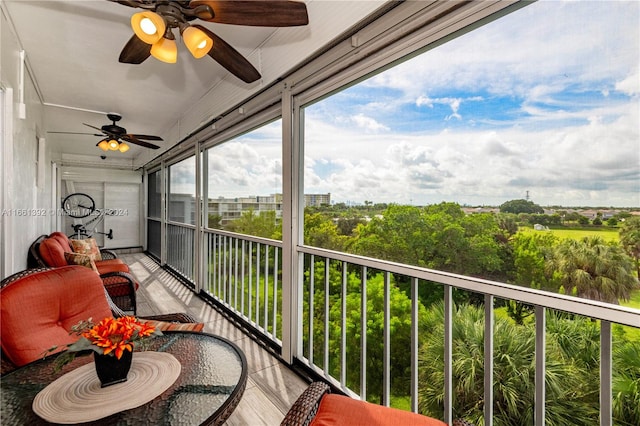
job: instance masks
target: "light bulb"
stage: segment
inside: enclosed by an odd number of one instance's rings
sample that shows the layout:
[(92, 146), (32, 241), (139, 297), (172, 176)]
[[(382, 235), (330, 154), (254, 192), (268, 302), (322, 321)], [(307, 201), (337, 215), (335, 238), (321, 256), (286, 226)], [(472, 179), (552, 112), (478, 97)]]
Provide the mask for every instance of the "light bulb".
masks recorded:
[(213, 40), (203, 31), (197, 28), (191, 27), (187, 27), (182, 33), (183, 42), (194, 57), (199, 59), (209, 53), (213, 45)]
[(119, 146), (118, 140), (112, 139), (108, 142), (108, 148), (113, 151), (118, 150)]
[(175, 40), (168, 39), (163, 37), (157, 42), (152, 45), (150, 52), (152, 56), (161, 61), (168, 63), (176, 63), (177, 59), (177, 46)]
[(125, 142), (121, 142), (119, 148), (118, 148), (120, 152), (124, 153), (124, 152), (128, 151), (130, 147)]
[(134, 14), (131, 18), (131, 27), (138, 38), (144, 42), (152, 45), (162, 38), (166, 29), (166, 25), (163, 17), (156, 13), (149, 11), (145, 11)]
[(105, 138), (98, 143), (98, 147), (104, 151), (108, 151), (109, 149), (109, 144), (107, 140)]

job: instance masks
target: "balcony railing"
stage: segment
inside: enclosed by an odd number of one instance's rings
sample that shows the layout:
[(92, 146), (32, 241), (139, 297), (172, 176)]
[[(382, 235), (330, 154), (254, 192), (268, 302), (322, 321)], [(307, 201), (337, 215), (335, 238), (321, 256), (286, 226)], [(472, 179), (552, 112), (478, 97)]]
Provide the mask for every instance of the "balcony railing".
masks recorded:
[(168, 223), (166, 228), (167, 242), (167, 255), (166, 264), (175, 271), (191, 282), (195, 282), (195, 258), (194, 254), (195, 248), (195, 226), (182, 224)]
[[(534, 419), (536, 425), (544, 425), (546, 416), (547, 340), (547, 314), (560, 312), (575, 317), (584, 317), (599, 326), (600, 401), (598, 409), (601, 425), (612, 425), (612, 386), (613, 362), (612, 325), (640, 328), (640, 317), (636, 310), (619, 306), (507, 284), (300, 245), (296, 256), (301, 258), (297, 323), (292, 334), (299, 340), (294, 356), (310, 369), (352, 396), (371, 400), (373, 387), (379, 404), (404, 406), (390, 390), (400, 387), (408, 403), (404, 407), (418, 412), (420, 389), (419, 372), (422, 328), (420, 298), (425, 294), (439, 294), (443, 308), (443, 336), (441, 359), (443, 363), (443, 420), (451, 422), (456, 412), (454, 393), (455, 380), (454, 361), (455, 316), (458, 293), (474, 294), (475, 305), (483, 308), (483, 371), (484, 391), (477, 403), (484, 407), (484, 425), (493, 425), (494, 388), (497, 384), (494, 376), (495, 302), (499, 300), (520, 302), (531, 309), (535, 324), (535, 352), (530, 356), (535, 366), (533, 381), (535, 389)], [(252, 326), (268, 340), (282, 347), (282, 297), (282, 242), (221, 231), (206, 230), (204, 236), (205, 292)], [(190, 227), (169, 225), (168, 263), (186, 276), (193, 276), (192, 264), (193, 231)], [(398, 309), (408, 310), (410, 346), (398, 348)], [(399, 288), (407, 297), (410, 305), (399, 308), (391, 300)], [(371, 308), (378, 306), (369, 292), (372, 286), (382, 287), (380, 311)], [(397, 366), (392, 354), (406, 354), (406, 365)], [(375, 328), (375, 323), (382, 324), (381, 330)], [(372, 366), (373, 358), (381, 363)]]
[(220, 231), (214, 232), (206, 231), (204, 239), (206, 273), (204, 286), (205, 292), (239, 315), (243, 320), (247, 321), (267, 338), (281, 346), (282, 332), (282, 297), (281, 293), (282, 243), (277, 241)]

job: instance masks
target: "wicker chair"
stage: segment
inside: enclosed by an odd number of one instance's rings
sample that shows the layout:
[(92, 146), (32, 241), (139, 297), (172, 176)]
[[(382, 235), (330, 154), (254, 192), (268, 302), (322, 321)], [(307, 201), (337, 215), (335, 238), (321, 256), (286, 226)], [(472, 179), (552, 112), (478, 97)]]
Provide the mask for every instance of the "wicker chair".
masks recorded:
[[(56, 268), (41, 267), (39, 268), (27, 269), (14, 274), (4, 279), (0, 282), (0, 301), (1, 299), (2, 291), (12, 285), (21, 285), (21, 283), (28, 285), (34, 285), (28, 282), (30, 277), (45, 273)], [(163, 329), (171, 329), (171, 324), (198, 325), (202, 325), (195, 318), (188, 314), (184, 313), (170, 313), (160, 315), (141, 317), (140, 319), (156, 321), (169, 325)], [(106, 300), (114, 318), (128, 315), (112, 300), (105, 286), (103, 289)], [(17, 368), (3, 352), (0, 359), (1, 374), (3, 375)], [(73, 267), (85, 271), (84, 267)], [(192, 327), (189, 329), (202, 329), (200, 327)], [(28, 321), (29, 316), (25, 316), (25, 321)], [(77, 293), (71, 295), (76, 297)], [(32, 281), (37, 283), (37, 280)]]
[[(117, 257), (114, 251), (103, 249), (99, 249), (105, 265), (99, 268), (99, 273), (104, 285), (113, 301), (121, 310), (129, 312), (134, 315), (137, 313), (136, 292), (138, 285), (134, 278), (129, 272), (129, 267), (118, 259), (116, 262)], [(50, 256), (46, 257), (42, 255), (41, 245), (45, 240), (50, 239), (59, 242), (63, 251), (73, 251), (68, 239), (65, 235), (59, 232), (55, 232), (49, 235), (42, 235), (35, 240), (30, 246), (27, 261), (27, 266), (31, 269), (35, 268), (58, 267), (66, 265), (66, 260), (61, 257), (63, 252), (57, 253), (59, 256)], [(101, 262), (97, 262), (98, 267)]]
[[(299, 397), (284, 417), (281, 426), (309, 426), (314, 419), (322, 425), (339, 425), (348, 424), (352, 426), (353, 421), (342, 420), (342, 412), (346, 416), (350, 410), (357, 413), (364, 412), (363, 407), (373, 407), (378, 416), (372, 417), (363, 416), (358, 419), (359, 424), (372, 426), (409, 424), (416, 425), (432, 425), (445, 424), (435, 419), (412, 413), (403, 412), (392, 408), (375, 406), (369, 403), (352, 399), (345, 396), (339, 396), (343, 408), (323, 417), (322, 411), (326, 409), (320, 404), (325, 396), (331, 393), (330, 387), (326, 383), (320, 382), (313, 382)], [(473, 426), (470, 422), (459, 419), (453, 421), (452, 426)], [(317, 420), (317, 416), (322, 418)]]

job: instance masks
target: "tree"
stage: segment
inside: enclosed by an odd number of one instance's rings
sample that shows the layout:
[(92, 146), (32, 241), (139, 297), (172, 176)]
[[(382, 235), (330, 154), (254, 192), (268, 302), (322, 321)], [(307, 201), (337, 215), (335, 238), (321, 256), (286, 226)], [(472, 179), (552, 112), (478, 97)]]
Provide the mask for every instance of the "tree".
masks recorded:
[(568, 239), (562, 240), (556, 247), (550, 261), (547, 265), (547, 271), (551, 273), (557, 271), (561, 276), (561, 284), (568, 293), (575, 293), (578, 297), (618, 304), (620, 300), (629, 300), (631, 291), (638, 288), (638, 279), (634, 274), (632, 261), (617, 243), (608, 243), (599, 237), (585, 237), (580, 240)]
[(621, 245), (629, 256), (631, 256), (634, 261), (637, 275), (640, 277), (640, 217), (626, 218), (619, 232)]
[(441, 203), (422, 208), (413, 206), (390, 205), (381, 217), (374, 217), (367, 225), (358, 225), (352, 251), (358, 254), (413, 265), (437, 269), (464, 274), (487, 277), (494, 273), (499, 273), (503, 265), (500, 253), (501, 247), (496, 238), (502, 234), (494, 217), (489, 214), (466, 215), (459, 205), (454, 203)]
[(542, 214), (544, 213), (544, 209), (538, 205), (529, 200), (519, 199), (515, 200), (511, 200), (504, 203), (500, 207), (500, 212), (505, 213), (512, 213), (517, 214), (521, 213)]
[(230, 231), (266, 238), (278, 239), (281, 234), (281, 225), (280, 221), (276, 219), (275, 211), (270, 211), (260, 212), (257, 214), (251, 209), (243, 212), (240, 218), (234, 220), (226, 225), (226, 229)]
[(588, 225), (589, 223), (589, 219), (586, 217), (581, 215), (577, 220), (580, 225)]
[(208, 217), (208, 225), (207, 223), (208, 228), (215, 229), (222, 229), (222, 223), (221, 225), (222, 217), (222, 216), (215, 214), (209, 214)]
[(335, 223), (330, 219), (320, 213), (306, 213), (304, 221), (304, 243), (312, 246), (319, 247), (331, 250), (344, 251), (349, 237), (341, 235)]
[[(598, 419), (597, 364), (599, 344), (597, 325), (587, 320), (566, 320), (559, 316), (548, 314), (547, 358), (545, 372), (546, 394), (546, 424), (557, 426), (593, 425)], [(497, 426), (533, 425), (535, 392), (535, 324), (516, 325), (504, 318), (496, 317), (494, 327), (493, 358), (494, 380), (494, 403), (493, 424)], [(453, 385), (454, 417), (460, 417), (479, 425), (483, 424), (484, 376), (484, 308), (464, 305), (454, 307), (453, 318)], [(442, 355), (444, 350), (444, 320), (443, 305), (439, 304), (427, 310), (427, 322), (423, 328), (427, 333), (423, 338), (419, 356), (419, 410), (422, 414), (442, 418), (444, 395), (444, 368)], [(572, 336), (561, 343), (555, 340), (563, 335), (563, 328)], [(592, 360), (594, 352), (596, 356), (596, 364), (584, 360)]]
[(512, 213), (501, 213), (496, 215), (496, 221), (500, 229), (504, 232), (505, 240), (508, 240), (518, 232), (517, 216)]
[(557, 283), (550, 282), (550, 278), (545, 268), (546, 263), (552, 255), (554, 246), (557, 244), (558, 240), (552, 233), (517, 233), (512, 242), (514, 255), (515, 279), (515, 283), (522, 286), (553, 291), (557, 290)]

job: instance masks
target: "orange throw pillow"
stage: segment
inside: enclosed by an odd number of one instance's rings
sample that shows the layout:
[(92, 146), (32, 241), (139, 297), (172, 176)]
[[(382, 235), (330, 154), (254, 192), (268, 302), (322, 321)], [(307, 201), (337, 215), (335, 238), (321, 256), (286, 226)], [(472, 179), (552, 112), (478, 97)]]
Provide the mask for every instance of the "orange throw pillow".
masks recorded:
[(73, 253), (65, 252), (64, 255), (66, 260), (69, 265), (77, 265), (86, 267), (96, 272), (96, 274), (100, 274), (93, 259), (90, 255), (85, 254)]
[(70, 242), (74, 252), (76, 253), (85, 254), (93, 256), (93, 260), (98, 261), (102, 260), (101, 254), (95, 238), (89, 238), (80, 240), (72, 239), (71, 238)]
[(140, 322), (141, 321), (153, 326), (157, 329), (161, 331), (187, 331), (200, 332), (204, 327), (204, 323), (177, 323), (161, 321), (140, 318)]

